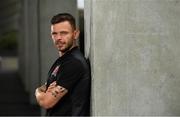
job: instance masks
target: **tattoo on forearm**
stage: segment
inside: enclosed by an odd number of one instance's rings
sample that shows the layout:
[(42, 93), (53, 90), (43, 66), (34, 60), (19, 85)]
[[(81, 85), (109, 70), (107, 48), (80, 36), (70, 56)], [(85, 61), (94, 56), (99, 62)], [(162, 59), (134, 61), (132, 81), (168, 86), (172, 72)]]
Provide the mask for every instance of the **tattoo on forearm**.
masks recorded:
[(55, 97), (56, 97), (56, 93), (52, 92), (51, 94)]
[(58, 91), (55, 90), (55, 93), (58, 94)]
[[(48, 87), (47, 92), (50, 92), (53, 97), (55, 97), (55, 98), (63, 95), (68, 92), (67, 91), (65, 88), (64, 88), (60, 86), (57, 86), (51, 89), (49, 88)], [(58, 95), (59, 95), (60, 96), (58, 96)]]

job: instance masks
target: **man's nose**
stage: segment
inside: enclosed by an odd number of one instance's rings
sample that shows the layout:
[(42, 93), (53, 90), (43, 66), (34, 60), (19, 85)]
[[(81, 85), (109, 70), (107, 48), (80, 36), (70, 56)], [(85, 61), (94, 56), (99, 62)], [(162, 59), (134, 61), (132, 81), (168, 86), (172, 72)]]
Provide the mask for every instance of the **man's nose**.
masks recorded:
[(62, 40), (62, 36), (59, 34), (57, 34), (56, 40)]

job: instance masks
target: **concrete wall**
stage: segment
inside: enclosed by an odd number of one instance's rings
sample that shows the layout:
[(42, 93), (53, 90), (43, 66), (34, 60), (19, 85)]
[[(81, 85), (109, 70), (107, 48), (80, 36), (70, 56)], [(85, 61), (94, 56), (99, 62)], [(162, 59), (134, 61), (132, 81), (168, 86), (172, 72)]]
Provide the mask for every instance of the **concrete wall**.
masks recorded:
[(91, 0), (93, 1), (85, 0), (85, 14), (86, 56), (89, 56), (91, 61), (92, 77), (92, 115), (152, 115), (156, 116), (158, 115), (165, 116), (180, 115), (180, 59), (180, 32), (179, 34), (180, 28), (180, 1), (178, 0)]

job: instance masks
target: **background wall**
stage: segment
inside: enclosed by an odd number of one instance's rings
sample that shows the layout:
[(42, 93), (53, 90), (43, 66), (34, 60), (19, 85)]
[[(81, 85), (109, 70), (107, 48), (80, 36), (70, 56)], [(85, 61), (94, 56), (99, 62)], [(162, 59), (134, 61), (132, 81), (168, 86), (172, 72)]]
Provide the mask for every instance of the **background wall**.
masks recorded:
[(92, 77), (92, 109), (93, 115), (162, 115), (168, 116), (173, 115), (180, 115), (180, 59), (180, 21), (179, 23), (180, 15), (180, 0), (91, 0), (93, 1), (85, 0), (85, 32), (86, 38), (85, 42), (86, 52), (86, 56), (89, 56), (91, 61)]

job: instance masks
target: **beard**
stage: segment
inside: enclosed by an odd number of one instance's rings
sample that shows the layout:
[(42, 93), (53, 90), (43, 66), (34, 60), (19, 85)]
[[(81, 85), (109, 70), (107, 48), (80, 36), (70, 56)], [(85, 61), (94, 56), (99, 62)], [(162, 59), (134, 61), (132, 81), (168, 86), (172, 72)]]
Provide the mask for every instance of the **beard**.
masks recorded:
[(73, 41), (65, 42), (56, 41), (55, 44), (58, 50), (59, 51), (63, 53), (64, 53), (70, 50), (73, 46)]

